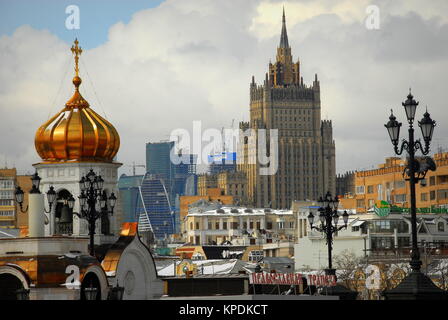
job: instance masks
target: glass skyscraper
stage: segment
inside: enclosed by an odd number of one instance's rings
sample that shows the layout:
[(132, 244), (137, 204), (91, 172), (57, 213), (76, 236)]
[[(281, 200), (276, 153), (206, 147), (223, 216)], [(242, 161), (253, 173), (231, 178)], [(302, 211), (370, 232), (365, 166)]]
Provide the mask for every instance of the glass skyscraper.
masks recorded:
[[(184, 195), (186, 191), (187, 179), (193, 175), (196, 175), (196, 164), (197, 156), (190, 154), (181, 154), (184, 160), (178, 164), (171, 162), (171, 155), (174, 151), (175, 141), (170, 141), (168, 142), (160, 142), (152, 143), (150, 142), (146, 144), (146, 165), (147, 175), (151, 175), (153, 179), (157, 178), (164, 187), (167, 194), (170, 210), (174, 212), (173, 221), (174, 221), (173, 232), (170, 233), (175, 233), (180, 231), (179, 214), (179, 196)], [(145, 202), (148, 208), (153, 205), (149, 202)], [(191, 193), (191, 186), (187, 191)]]
[(123, 222), (137, 222), (139, 217), (138, 208), (142, 206), (138, 203), (141, 201), (139, 188), (141, 185), (142, 180), (144, 176), (143, 175), (129, 176), (122, 174), (118, 181), (118, 187), (120, 194), (120, 198), (123, 211)]
[(139, 221), (145, 221), (145, 217), (149, 222), (151, 231), (153, 232), (156, 239), (163, 239), (175, 233), (175, 218), (166, 188), (162, 179), (156, 175), (146, 173), (139, 188), (141, 200), (137, 209), (140, 217)]

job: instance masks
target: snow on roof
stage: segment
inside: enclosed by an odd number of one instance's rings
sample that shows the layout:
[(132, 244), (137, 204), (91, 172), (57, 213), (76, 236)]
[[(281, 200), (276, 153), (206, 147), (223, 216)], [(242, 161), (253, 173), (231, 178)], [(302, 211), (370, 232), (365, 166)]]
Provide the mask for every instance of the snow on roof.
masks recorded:
[(188, 216), (193, 216), (214, 215), (218, 216), (227, 215), (236, 215), (240, 216), (259, 215), (271, 214), (280, 215), (293, 215), (293, 211), (288, 209), (280, 209), (258, 208), (234, 207), (226, 206), (222, 206), (221, 208), (208, 210), (201, 212), (193, 212), (188, 214)]
[[(191, 260), (190, 263), (197, 265), (198, 274), (210, 275), (217, 274), (227, 274), (231, 272), (234, 268), (239, 259), (217, 259), (215, 260)], [(168, 277), (171, 276), (175, 276), (174, 271), (174, 262), (166, 267), (158, 271), (158, 276)], [(176, 266), (178, 265), (183, 261), (176, 261)]]
[(0, 238), (15, 238), (19, 237), (19, 233), (20, 233), (19, 229), (2, 229), (4, 230), (0, 230)]
[(355, 221), (352, 225), (354, 227), (360, 226), (366, 222), (367, 221), (361, 220), (357, 220), (359, 221)]

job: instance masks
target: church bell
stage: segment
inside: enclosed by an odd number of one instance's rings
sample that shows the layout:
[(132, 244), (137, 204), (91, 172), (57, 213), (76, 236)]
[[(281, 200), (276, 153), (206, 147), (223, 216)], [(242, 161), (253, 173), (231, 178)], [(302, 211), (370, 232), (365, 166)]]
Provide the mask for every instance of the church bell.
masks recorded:
[(71, 223), (72, 221), (72, 215), (71, 211), (73, 211), (67, 206), (69, 205), (63, 205), (61, 212), (61, 216), (59, 222), (60, 223)]

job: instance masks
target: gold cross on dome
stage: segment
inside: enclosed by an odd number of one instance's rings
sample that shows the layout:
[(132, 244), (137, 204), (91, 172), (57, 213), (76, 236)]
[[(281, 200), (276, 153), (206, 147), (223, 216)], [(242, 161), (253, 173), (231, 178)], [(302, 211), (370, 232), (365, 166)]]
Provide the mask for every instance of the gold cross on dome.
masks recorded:
[(80, 56), (82, 52), (82, 48), (80, 47), (78, 47), (79, 41), (78, 43), (77, 37), (74, 42), (74, 45), (72, 45), (71, 50), (74, 55), (75, 63), (75, 68), (76, 76), (78, 76), (79, 70), (78, 64), (79, 58), (79, 54)]

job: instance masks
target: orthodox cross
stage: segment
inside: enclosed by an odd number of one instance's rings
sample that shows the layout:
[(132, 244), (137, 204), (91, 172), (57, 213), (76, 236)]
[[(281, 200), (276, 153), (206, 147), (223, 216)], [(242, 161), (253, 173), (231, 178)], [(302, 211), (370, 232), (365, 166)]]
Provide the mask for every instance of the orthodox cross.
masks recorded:
[(72, 44), (71, 50), (74, 55), (75, 63), (75, 68), (76, 76), (78, 76), (79, 70), (78, 64), (79, 58), (79, 54), (80, 56), (82, 52), (82, 48), (78, 46), (79, 43), (77, 39), (75, 39), (74, 44), (73, 46)]

